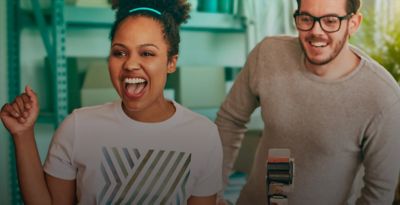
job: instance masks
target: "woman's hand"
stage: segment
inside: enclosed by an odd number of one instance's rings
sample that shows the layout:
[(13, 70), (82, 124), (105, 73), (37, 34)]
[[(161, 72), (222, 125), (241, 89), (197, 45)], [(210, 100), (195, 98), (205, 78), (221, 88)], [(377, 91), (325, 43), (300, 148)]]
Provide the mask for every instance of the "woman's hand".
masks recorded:
[(25, 92), (15, 98), (15, 99), (12, 103), (8, 103), (4, 104), (0, 111), (0, 117), (4, 125), (10, 133), (11, 135), (16, 136), (23, 135), (28, 132), (33, 131), (34, 125), (38, 116), (39, 110), (39, 106), (37, 97), (30, 87), (26, 86), (25, 88)]

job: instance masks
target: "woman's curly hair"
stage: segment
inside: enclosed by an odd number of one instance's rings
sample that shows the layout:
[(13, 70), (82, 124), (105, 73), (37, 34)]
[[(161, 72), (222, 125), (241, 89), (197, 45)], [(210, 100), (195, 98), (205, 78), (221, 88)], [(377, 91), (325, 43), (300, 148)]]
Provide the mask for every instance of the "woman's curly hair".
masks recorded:
[[(146, 16), (152, 18), (157, 21), (162, 25), (164, 38), (169, 46), (168, 53), (168, 59), (171, 59), (171, 57), (179, 53), (179, 48), (180, 38), (179, 29), (181, 24), (186, 22), (189, 17), (190, 8), (190, 4), (185, 0), (112, 0), (112, 8), (117, 10), (116, 14), (116, 18), (111, 30), (110, 35), (110, 39), (113, 40), (116, 31), (119, 25), (126, 17), (131, 16)], [(151, 11), (143, 10), (132, 12), (129, 11), (133, 9), (140, 7), (147, 7), (158, 11), (162, 14), (159, 15)]]

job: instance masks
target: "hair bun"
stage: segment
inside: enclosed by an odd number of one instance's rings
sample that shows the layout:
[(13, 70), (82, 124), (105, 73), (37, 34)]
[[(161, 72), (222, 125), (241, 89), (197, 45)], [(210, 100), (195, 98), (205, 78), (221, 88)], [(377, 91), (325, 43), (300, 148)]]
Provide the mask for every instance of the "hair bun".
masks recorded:
[(186, 1), (188, 0), (159, 0), (160, 4), (162, 1), (164, 4), (161, 9), (163, 13), (164, 12), (165, 12), (171, 15), (174, 19), (176, 23), (180, 25), (181, 24), (187, 21), (187, 19), (191, 16), (189, 15), (190, 9), (191, 4)]
[(148, 7), (159, 11), (164, 15), (170, 15), (178, 25), (179, 25), (187, 21), (190, 16), (189, 14), (190, 10), (190, 3), (187, 2), (187, 0), (112, 0), (112, 9), (118, 9), (117, 13), (125, 13), (130, 10), (135, 8), (142, 7)]
[(111, 8), (113, 9), (117, 9), (119, 6), (119, 0), (111, 0)]

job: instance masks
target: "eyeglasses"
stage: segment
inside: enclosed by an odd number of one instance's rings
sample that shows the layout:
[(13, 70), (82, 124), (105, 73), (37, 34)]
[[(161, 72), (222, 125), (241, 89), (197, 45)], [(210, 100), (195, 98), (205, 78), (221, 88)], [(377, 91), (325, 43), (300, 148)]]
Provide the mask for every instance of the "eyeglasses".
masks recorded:
[(293, 16), (294, 17), (297, 29), (301, 31), (308, 31), (312, 30), (315, 24), (315, 22), (319, 22), (320, 25), (323, 31), (330, 33), (336, 32), (340, 29), (342, 20), (350, 19), (353, 15), (353, 13), (348, 14), (344, 16), (331, 15), (327, 15), (319, 17), (316, 17), (309, 14), (296, 12)]

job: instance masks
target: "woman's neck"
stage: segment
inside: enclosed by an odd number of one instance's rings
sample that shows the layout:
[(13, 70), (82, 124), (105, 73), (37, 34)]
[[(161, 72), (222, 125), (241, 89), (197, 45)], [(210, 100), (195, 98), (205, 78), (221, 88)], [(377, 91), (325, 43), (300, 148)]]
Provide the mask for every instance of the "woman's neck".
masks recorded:
[(133, 110), (129, 110), (122, 102), (122, 108), (125, 114), (132, 119), (137, 121), (144, 122), (154, 123), (155, 122), (161, 122), (166, 120), (170, 118), (175, 114), (176, 110), (175, 105), (170, 101), (164, 99), (162, 103), (159, 103), (159, 105), (146, 108), (143, 109), (139, 111)]

